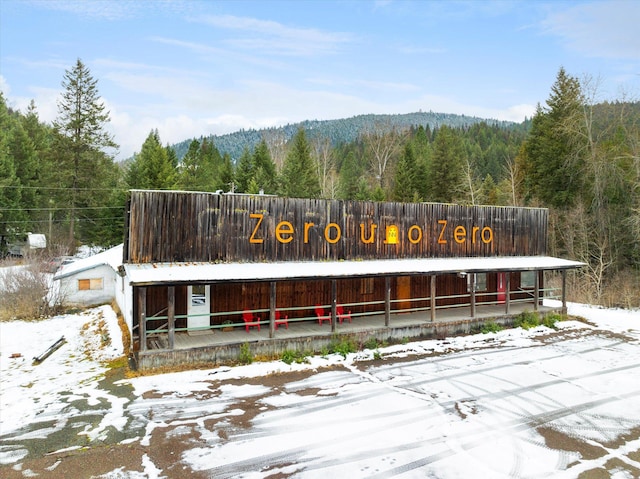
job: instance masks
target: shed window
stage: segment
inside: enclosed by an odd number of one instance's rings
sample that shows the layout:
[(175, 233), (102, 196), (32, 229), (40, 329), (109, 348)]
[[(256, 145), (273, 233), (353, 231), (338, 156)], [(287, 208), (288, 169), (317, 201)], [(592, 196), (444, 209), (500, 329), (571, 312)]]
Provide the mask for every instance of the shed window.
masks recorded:
[(78, 290), (103, 290), (103, 278), (95, 278), (93, 279), (78, 279)]
[(526, 288), (530, 289), (535, 287), (535, 276), (536, 272), (534, 271), (523, 271), (521, 274), (521, 288)]

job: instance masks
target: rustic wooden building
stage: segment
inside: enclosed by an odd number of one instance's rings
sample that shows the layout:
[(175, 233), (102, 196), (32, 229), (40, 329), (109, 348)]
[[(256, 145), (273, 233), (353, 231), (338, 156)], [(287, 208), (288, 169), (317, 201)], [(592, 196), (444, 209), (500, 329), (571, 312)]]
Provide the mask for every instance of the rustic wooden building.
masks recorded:
[(336, 333), (370, 334), (380, 338), (425, 336), (446, 324), (469, 324), (481, 317), (504, 317), (526, 308), (538, 311), (543, 297), (557, 296), (565, 308), (564, 283), (558, 294), (545, 288), (544, 271), (561, 271), (563, 280), (567, 270), (583, 264), (547, 256), (547, 209), (468, 206), (426, 203), (390, 203), (282, 198), (270, 196), (134, 190), (130, 192), (121, 272), (123, 307), (132, 335), (133, 352), (140, 368), (192, 361), (214, 361), (232, 358), (240, 344), (249, 342), (256, 351), (274, 353), (285, 348), (309, 347), (330, 339)]

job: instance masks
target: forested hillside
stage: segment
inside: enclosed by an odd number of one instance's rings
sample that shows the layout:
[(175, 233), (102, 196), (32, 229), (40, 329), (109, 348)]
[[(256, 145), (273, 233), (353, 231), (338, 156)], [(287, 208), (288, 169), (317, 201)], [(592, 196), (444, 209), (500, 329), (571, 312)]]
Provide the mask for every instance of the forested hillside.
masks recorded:
[[(310, 140), (328, 139), (332, 147), (356, 141), (361, 134), (382, 125), (400, 130), (420, 126), (436, 129), (444, 125), (452, 127), (465, 127), (482, 122), (507, 128), (511, 127), (516, 128), (523, 126), (513, 123), (454, 114), (438, 113), (432, 111), (390, 115), (361, 115), (345, 119), (325, 120), (309, 120), (294, 124), (273, 128), (241, 130), (233, 133), (222, 135), (211, 135), (206, 138), (209, 142), (214, 143), (221, 154), (228, 153), (233, 160), (239, 159), (245, 149), (253, 150), (263, 138), (272, 143), (278, 141), (289, 142), (300, 128), (304, 129)], [(191, 140), (186, 140), (172, 146), (180, 160), (188, 150)], [(205, 138), (200, 137), (200, 142)]]
[(5, 252), (7, 242), (28, 231), (47, 234), (51, 247), (71, 252), (79, 243), (107, 247), (121, 242), (127, 189), (173, 189), (275, 194), (283, 196), (409, 202), (424, 201), (497, 205), (540, 206), (550, 208), (550, 254), (584, 261), (588, 266), (573, 279), (571, 292), (585, 302), (640, 306), (640, 103), (595, 101), (597, 94), (561, 69), (546, 101), (531, 120), (521, 124), (502, 123), (456, 115), (421, 113), (402, 115), (365, 115), (336, 121), (310, 121), (285, 127), (188, 140), (174, 147), (163, 144), (158, 131), (152, 130), (133, 158), (121, 163), (114, 162), (110, 153), (117, 140), (104, 133), (108, 117), (89, 70), (79, 60), (76, 66), (65, 73), (59, 116), (52, 125), (39, 121), (35, 103), (25, 112), (11, 110), (0, 94), (0, 234)]

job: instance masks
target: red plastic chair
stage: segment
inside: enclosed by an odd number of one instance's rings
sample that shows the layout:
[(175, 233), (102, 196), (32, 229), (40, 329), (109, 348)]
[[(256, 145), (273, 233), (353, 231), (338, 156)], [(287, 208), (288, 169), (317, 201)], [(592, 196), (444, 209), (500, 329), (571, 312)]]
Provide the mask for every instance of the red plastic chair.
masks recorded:
[(247, 333), (249, 333), (250, 327), (257, 327), (259, 332), (261, 328), (260, 322), (260, 318), (246, 309), (243, 313), (243, 319)]
[(331, 316), (325, 314), (324, 308), (319, 305), (316, 305), (315, 310), (320, 325), (322, 325), (323, 321), (327, 321), (327, 322), (331, 323)]
[(276, 310), (275, 313), (275, 329), (277, 330), (279, 325), (284, 324), (286, 328), (287, 330), (288, 328), (288, 316), (286, 315), (281, 316), (280, 310)]
[(340, 324), (342, 324), (344, 320), (348, 320), (350, 324), (352, 321), (351, 315), (351, 311), (347, 310), (345, 314), (343, 307), (341, 305), (337, 305), (336, 309), (336, 313), (339, 320)]

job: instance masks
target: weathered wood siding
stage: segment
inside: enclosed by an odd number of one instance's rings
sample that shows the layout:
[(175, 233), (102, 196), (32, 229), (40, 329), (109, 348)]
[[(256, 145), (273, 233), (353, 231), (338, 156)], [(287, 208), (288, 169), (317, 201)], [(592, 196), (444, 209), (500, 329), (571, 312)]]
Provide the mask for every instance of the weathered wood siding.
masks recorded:
[[(130, 263), (175, 262), (215, 262), (310, 261), (475, 256), (545, 255), (547, 247), (547, 209), (467, 206), (426, 203), (386, 203), (309, 199), (294, 199), (265, 196), (229, 195), (167, 191), (131, 191), (127, 216), (124, 261)], [(387, 227), (397, 227), (398, 244), (388, 244)]]

